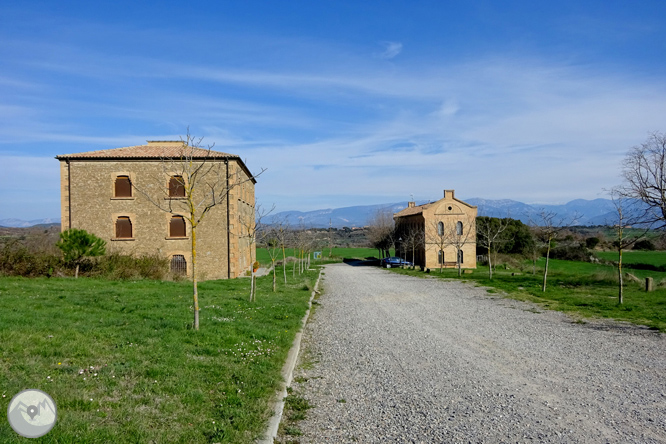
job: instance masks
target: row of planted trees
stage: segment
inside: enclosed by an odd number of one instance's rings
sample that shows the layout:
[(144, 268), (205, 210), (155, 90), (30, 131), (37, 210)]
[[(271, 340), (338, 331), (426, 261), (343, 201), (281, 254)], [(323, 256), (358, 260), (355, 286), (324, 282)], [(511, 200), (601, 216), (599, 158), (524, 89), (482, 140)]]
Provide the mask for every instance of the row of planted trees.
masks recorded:
[[(274, 220), (271, 225), (257, 224), (257, 237), (258, 247), (266, 249), (270, 258), (273, 278), (273, 292), (277, 287), (277, 263), (281, 260), (284, 285), (287, 285), (287, 274), (288, 262), (291, 261), (292, 265), (291, 271), (292, 277), (302, 274), (310, 268), (312, 253), (317, 250), (321, 250), (325, 245), (326, 240), (319, 237), (317, 231), (309, 230), (302, 226), (297, 229), (292, 228), (286, 219), (278, 221)], [(292, 256), (287, 256), (288, 249), (292, 252)]]

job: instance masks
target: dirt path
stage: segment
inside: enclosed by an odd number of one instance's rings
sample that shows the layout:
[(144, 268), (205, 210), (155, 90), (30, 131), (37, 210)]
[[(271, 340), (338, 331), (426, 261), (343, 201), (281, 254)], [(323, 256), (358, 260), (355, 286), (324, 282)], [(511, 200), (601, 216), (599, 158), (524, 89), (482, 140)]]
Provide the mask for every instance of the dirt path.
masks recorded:
[(281, 442), (292, 440), (302, 443), (468, 442), (647, 443), (666, 442), (666, 341), (663, 335), (645, 329), (605, 323), (577, 324), (559, 312), (542, 312), (531, 305), (499, 298), (466, 284), (401, 276), (382, 269), (335, 264), (326, 267), (323, 283), (324, 292), (305, 332), (304, 364), (296, 372), (293, 388), (316, 407), (308, 410), (306, 419), (295, 424), (303, 436), (280, 437)]

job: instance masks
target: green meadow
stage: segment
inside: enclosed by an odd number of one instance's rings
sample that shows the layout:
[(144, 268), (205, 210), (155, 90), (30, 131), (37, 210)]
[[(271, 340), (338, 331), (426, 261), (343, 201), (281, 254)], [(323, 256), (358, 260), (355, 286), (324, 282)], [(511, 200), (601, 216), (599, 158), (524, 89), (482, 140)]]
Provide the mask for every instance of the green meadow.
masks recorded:
[[(666, 251), (639, 251), (629, 250), (627, 251), (623, 251), (623, 263), (630, 264), (645, 264), (657, 266), (666, 266)], [(610, 251), (606, 252), (596, 252), (595, 254), (601, 258), (610, 261), (618, 261), (618, 253), (615, 251)]]
[[(258, 278), (257, 302), (248, 302), (250, 281), (246, 279), (200, 283), (201, 326), (199, 332), (191, 329), (193, 313), (191, 283), (147, 280), (117, 281), (86, 278), (0, 278), (0, 375), (3, 412), (16, 392), (29, 388), (40, 389), (50, 394), (58, 407), (58, 421), (50, 433), (31, 442), (57, 443), (251, 443), (261, 435), (272, 412), (271, 401), (281, 380), (280, 372), (306, 309), (318, 272), (314, 270), (290, 280), (286, 287), (279, 278), (277, 293), (271, 291), (272, 279), (268, 277)], [(29, 442), (12, 431), (7, 421), (1, 421), (0, 428), (3, 443)]]

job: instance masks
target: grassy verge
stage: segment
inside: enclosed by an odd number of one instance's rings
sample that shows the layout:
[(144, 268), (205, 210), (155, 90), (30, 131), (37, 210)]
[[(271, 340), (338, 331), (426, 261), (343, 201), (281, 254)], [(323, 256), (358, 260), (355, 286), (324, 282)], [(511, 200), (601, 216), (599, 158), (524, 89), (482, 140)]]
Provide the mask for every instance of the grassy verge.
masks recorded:
[[(287, 443), (299, 443), (299, 438), (302, 434), (299, 423), (307, 417), (307, 411), (314, 407), (306, 398), (304, 398), (299, 390), (300, 384), (307, 382), (309, 378), (304, 376), (294, 376), (291, 387), (287, 387), (287, 396), (285, 399), (283, 414), (275, 442), (280, 444)], [(318, 361), (317, 361), (305, 344), (303, 344), (299, 354), (298, 364), (294, 374), (298, 374), (300, 370), (311, 370)], [(311, 319), (319, 304), (318, 300), (321, 295), (316, 295), (312, 303), (312, 307), (309, 319)]]
[[(0, 372), (1, 410), (5, 411), (12, 396), (25, 388), (38, 388), (50, 394), (58, 406), (58, 420), (52, 432), (34, 442), (81, 443), (218, 443), (250, 443), (260, 436), (272, 412), (270, 402), (281, 380), (280, 372), (307, 305), (318, 271), (311, 271), (293, 280), (272, 294), (270, 276), (258, 279), (257, 303), (248, 303), (249, 279), (200, 283), (201, 330), (196, 332), (188, 328), (192, 321), (190, 284), (186, 282), (136, 281), (119, 282), (94, 279), (50, 279), (0, 278)], [(4, 420), (0, 425), (3, 442), (24, 442)]]
[[(644, 292), (643, 282), (625, 282), (624, 296), (625, 302), (621, 306), (617, 302), (618, 288), (616, 272), (612, 266), (570, 261), (550, 260), (547, 291), (541, 292), (543, 267), (546, 260), (542, 259), (537, 264), (536, 275), (532, 275), (531, 266), (526, 263), (521, 269), (500, 269), (495, 272), (492, 280), (488, 279), (488, 267), (481, 266), (467, 274), (463, 275), (462, 279), (505, 292), (511, 298), (539, 303), (543, 308), (573, 313), (582, 317), (603, 317), (644, 325), (666, 332), (666, 287), (658, 285), (654, 292)], [(658, 282), (666, 281), (666, 273), (642, 270), (628, 270), (640, 279), (651, 276)], [(445, 270), (441, 275), (438, 269), (433, 269), (429, 276), (445, 278), (457, 278), (456, 270)], [(404, 274), (424, 276), (424, 272), (399, 269), (390, 269), (395, 272)]]

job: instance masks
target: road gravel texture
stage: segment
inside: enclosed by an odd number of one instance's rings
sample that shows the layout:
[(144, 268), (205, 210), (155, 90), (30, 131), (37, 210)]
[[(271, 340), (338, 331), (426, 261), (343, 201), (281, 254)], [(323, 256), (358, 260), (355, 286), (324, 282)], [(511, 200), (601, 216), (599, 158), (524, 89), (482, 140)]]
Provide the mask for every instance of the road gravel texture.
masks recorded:
[(334, 264), (325, 267), (322, 296), (304, 332), (304, 346), (292, 388), (315, 405), (297, 425), (303, 436), (280, 436), (276, 442), (336, 443), (666, 443), (666, 336), (645, 328), (606, 321), (577, 323), (563, 313), (540, 310), (536, 305), (509, 300), (462, 282), (402, 276), (379, 268)]

